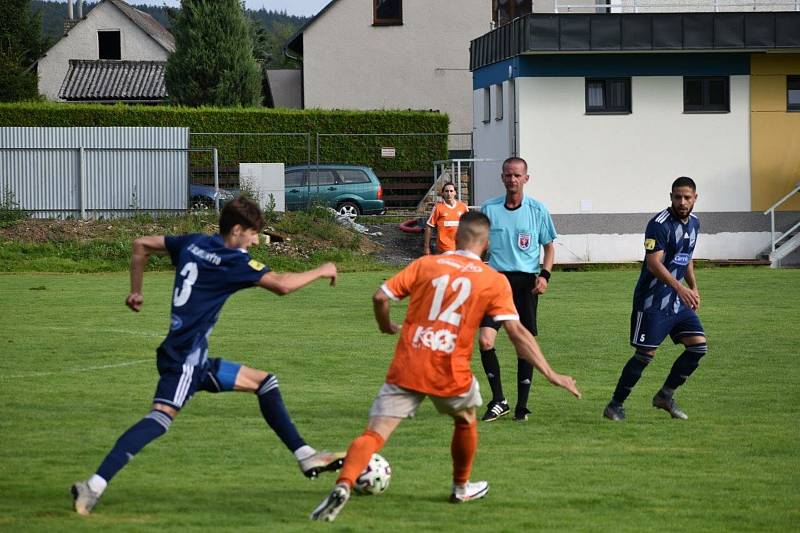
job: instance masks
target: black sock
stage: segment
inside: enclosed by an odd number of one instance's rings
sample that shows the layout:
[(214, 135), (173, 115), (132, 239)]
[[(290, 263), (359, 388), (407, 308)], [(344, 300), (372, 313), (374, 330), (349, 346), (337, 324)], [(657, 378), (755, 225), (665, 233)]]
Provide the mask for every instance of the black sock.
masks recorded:
[(623, 368), (620, 378), (613, 394), (612, 401), (620, 405), (626, 400), (633, 388), (640, 379), (644, 369), (652, 360), (653, 356), (636, 351)]
[(533, 365), (522, 359), (518, 359), (518, 367), (517, 371), (518, 383), (518, 387), (517, 402), (515, 410), (515, 414), (523, 414), (528, 413), (527, 407), (528, 399), (532, 383), (533, 371)]
[(282, 399), (278, 386), (278, 382), (275, 374), (269, 374), (262, 382), (257, 392), (256, 392), (261, 412), (265, 420), (272, 429), (278, 436), (289, 450), (293, 452), (307, 443), (302, 438), (294, 425)]
[(481, 361), (492, 391), (492, 401), (498, 402), (505, 399), (503, 392), (500, 374), (500, 367), (495, 348), (492, 348), (487, 350), (481, 350)]
[(684, 384), (690, 375), (696, 370), (699, 365), (699, 361), (705, 354), (707, 350), (707, 343), (698, 344), (687, 346), (685, 351), (676, 359), (660, 393), (670, 398), (675, 389)]

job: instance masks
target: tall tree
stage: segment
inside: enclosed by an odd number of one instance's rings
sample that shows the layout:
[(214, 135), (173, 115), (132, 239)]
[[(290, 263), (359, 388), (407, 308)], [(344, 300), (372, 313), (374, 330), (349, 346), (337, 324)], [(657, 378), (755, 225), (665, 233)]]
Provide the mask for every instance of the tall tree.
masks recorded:
[(249, 25), (244, 15), (243, 7), (238, 0), (182, 0), (181, 8), (172, 30), (176, 44), (176, 52), (169, 57), (165, 74), (165, 80), (169, 96), (175, 103), (195, 107), (203, 105), (220, 106), (257, 106), (260, 101), (261, 73), (253, 55), (253, 46)]
[(27, 68), (42, 55), (47, 47), (47, 41), (42, 37), (41, 26), (41, 16), (40, 12), (32, 13), (29, 7), (30, 0), (3, 0), (2, 17), (0, 17), (0, 101), (6, 102), (38, 98), (37, 86), (38, 82), (35, 72)]

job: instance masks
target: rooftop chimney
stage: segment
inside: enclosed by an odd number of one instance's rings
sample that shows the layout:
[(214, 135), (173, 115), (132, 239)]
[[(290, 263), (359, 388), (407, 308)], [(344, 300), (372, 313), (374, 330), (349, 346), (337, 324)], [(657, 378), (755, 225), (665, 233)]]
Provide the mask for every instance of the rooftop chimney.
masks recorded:
[(83, 0), (77, 0), (77, 18), (82, 20), (83, 16)]
[(72, 0), (67, 0), (67, 20), (70, 21), (73, 19), (73, 4)]

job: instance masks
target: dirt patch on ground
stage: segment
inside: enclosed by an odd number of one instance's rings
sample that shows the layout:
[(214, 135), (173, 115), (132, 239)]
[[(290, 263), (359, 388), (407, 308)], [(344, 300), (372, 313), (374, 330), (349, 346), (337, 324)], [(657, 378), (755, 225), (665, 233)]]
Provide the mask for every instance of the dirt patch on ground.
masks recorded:
[(387, 223), (383, 224), (366, 224), (372, 234), (378, 232), (382, 234), (368, 237), (381, 247), (373, 254), (380, 260), (392, 266), (404, 266), (420, 256), (422, 252), (423, 242), (422, 234), (406, 233), (400, 230), (398, 223)]

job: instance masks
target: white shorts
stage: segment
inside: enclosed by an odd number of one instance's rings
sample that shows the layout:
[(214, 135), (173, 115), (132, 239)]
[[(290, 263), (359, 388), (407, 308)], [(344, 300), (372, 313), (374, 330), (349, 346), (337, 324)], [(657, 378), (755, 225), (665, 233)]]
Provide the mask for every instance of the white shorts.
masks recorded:
[(414, 416), (418, 407), (426, 397), (430, 398), (439, 413), (451, 415), (466, 409), (480, 407), (482, 403), (478, 381), (474, 376), (470, 389), (462, 395), (450, 397), (438, 397), (403, 388), (393, 384), (384, 383), (373, 402), (368, 416), (373, 417), (379, 416), (401, 418), (410, 418)]

